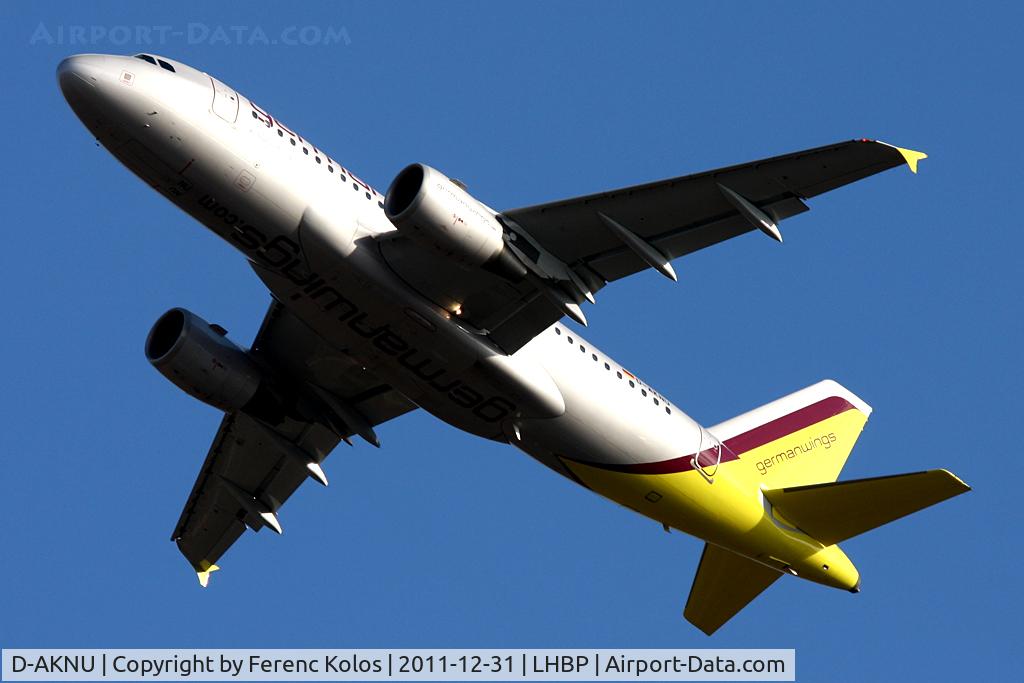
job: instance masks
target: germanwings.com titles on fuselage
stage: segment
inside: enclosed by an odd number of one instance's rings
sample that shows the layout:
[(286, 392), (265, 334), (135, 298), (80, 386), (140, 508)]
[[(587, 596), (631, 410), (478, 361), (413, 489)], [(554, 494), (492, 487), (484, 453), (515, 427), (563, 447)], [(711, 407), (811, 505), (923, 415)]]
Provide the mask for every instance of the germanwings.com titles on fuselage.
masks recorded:
[(444, 367), (392, 330), (388, 324), (374, 325), (364, 311), (307, 267), (299, 245), (287, 236), (278, 235), (268, 239), (263, 231), (208, 195), (202, 195), (197, 201), (199, 205), (233, 228), (231, 238), (239, 248), (261, 265), (285, 277), (301, 289), (302, 293), (325, 313), (335, 313), (337, 320), (365, 339), (370, 340), (382, 352), (395, 357), (398, 364), (424, 382), (433, 390), (446, 395), (453, 404), (469, 410), (478, 418), (488, 422), (496, 423), (515, 414), (516, 404), (500, 396), (487, 396), (458, 378), (446, 378), (447, 371)]

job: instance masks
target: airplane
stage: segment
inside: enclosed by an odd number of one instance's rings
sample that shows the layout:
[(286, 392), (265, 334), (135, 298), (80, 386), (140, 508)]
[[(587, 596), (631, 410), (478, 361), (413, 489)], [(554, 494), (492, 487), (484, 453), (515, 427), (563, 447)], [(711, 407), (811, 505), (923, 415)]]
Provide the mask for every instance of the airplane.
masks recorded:
[(843, 467), (871, 412), (870, 406), (836, 381), (823, 381), (707, 428), (562, 322), (588, 323), (583, 310), (606, 284), (650, 268), (676, 281), (672, 260), (755, 230), (781, 243), (780, 221), (807, 211), (810, 198), (888, 169), (906, 165), (915, 173), (924, 154), (871, 139), (856, 139), (715, 170), (527, 207), (496, 211), (471, 195), (465, 184), (423, 163), (410, 164), (380, 193), (320, 148), (220, 80), (171, 58), (145, 53), (131, 56), (83, 54), (66, 57), (57, 68), (58, 85), (74, 113), (105, 148), (147, 184), (243, 254), (273, 300), (249, 350), (229, 340), (225, 329), (179, 307), (156, 320), (144, 344), (148, 361), (178, 388), (225, 413), (171, 537), (205, 586), (220, 559), (247, 529), (282, 532), (278, 510), (307, 478), (326, 487), (325, 459), (338, 443), (357, 437), (379, 448), (376, 426), (418, 408), (465, 432), (514, 446), (569, 480), (659, 523), (706, 541), (684, 612), (685, 618), (709, 636), (784, 574), (852, 592), (860, 591), (860, 574), (838, 543), (971, 489), (944, 469), (838, 482)]

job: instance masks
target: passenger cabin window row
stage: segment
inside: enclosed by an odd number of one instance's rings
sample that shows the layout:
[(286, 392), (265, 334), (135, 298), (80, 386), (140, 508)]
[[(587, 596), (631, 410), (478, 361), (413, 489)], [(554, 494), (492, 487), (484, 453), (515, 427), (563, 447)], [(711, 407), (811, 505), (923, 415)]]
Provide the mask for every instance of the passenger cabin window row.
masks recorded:
[(144, 54), (136, 54), (134, 57), (147, 62), (155, 66), (159, 65), (162, 68), (173, 73), (176, 73), (175, 67), (169, 63), (162, 59), (157, 59), (150, 55)]
[[(314, 162), (319, 165), (324, 165), (324, 159), (327, 161), (326, 168), (329, 174), (334, 174), (336, 165), (340, 182), (347, 182), (351, 176), (353, 190), (357, 192), (362, 191), (366, 199), (372, 201), (377, 191), (361, 181), (339, 164), (326, 155), (319, 156), (323, 153), (311, 145), (302, 144), (301, 148), (304, 155), (308, 157), (312, 147)], [(288, 139), (292, 147), (299, 147), (299, 142), (306, 143), (299, 135), (288, 130)], [(287, 129), (274, 125), (279, 138), (284, 138)], [(254, 120), (262, 120), (254, 109), (251, 113)], [(377, 201), (378, 207), (383, 210), (384, 204), (382, 199)]]
[[(652, 400), (654, 405), (659, 406), (664, 402), (664, 407), (665, 413), (671, 415), (671, 409), (666, 399), (659, 399), (654, 390), (650, 389)], [(567, 341), (571, 346), (576, 343), (571, 335), (565, 335)], [(616, 377), (620, 380), (624, 379), (623, 370), (616, 370)], [(627, 381), (630, 388), (636, 388), (637, 385), (633, 378)], [(601, 362), (596, 353), (591, 353), (591, 359), (595, 362)], [(578, 347), (581, 353), (586, 354), (586, 346), (579, 343)], [(648, 390), (645, 388), (641, 388), (640, 392), (643, 397), (648, 397)], [(607, 362), (603, 363), (605, 371), (611, 371), (611, 365)], [(554, 329), (556, 334), (562, 336), (562, 331), (557, 325)]]

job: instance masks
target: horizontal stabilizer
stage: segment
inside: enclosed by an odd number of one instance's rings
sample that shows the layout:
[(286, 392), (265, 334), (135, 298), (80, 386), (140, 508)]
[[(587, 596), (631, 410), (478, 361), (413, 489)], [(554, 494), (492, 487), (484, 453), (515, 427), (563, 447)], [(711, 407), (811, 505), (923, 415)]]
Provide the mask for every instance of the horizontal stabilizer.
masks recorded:
[(921, 472), (847, 481), (765, 490), (763, 495), (786, 520), (825, 545), (831, 545), (860, 534), (970, 490), (966, 484), (950, 472), (941, 469)]
[(780, 572), (727, 550), (711, 544), (706, 543), (684, 612), (685, 618), (707, 635), (711, 635), (781, 576)]

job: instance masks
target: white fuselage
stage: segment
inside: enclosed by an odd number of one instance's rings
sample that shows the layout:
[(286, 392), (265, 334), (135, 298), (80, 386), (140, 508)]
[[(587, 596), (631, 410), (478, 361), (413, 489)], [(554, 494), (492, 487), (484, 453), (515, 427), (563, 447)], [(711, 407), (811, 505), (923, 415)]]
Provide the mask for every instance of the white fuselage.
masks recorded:
[[(220, 82), (179, 62), (171, 62), (174, 72), (138, 58), (83, 54), (65, 61), (58, 70), (62, 88), (75, 111), (103, 145), (147, 183), (244, 254), (275, 297), (323, 337), (423, 409), (458, 428), (483, 437), (511, 443), (553, 469), (576, 480), (561, 459), (626, 467), (672, 460), (707, 449), (715, 438), (671, 403), (565, 325), (553, 325), (509, 357), (482, 336), (462, 326), (457, 317), (411, 289), (382, 259), (378, 244), (396, 233), (382, 208), (383, 196), (317, 147)], [(735, 520), (736, 530), (757, 520)]]

